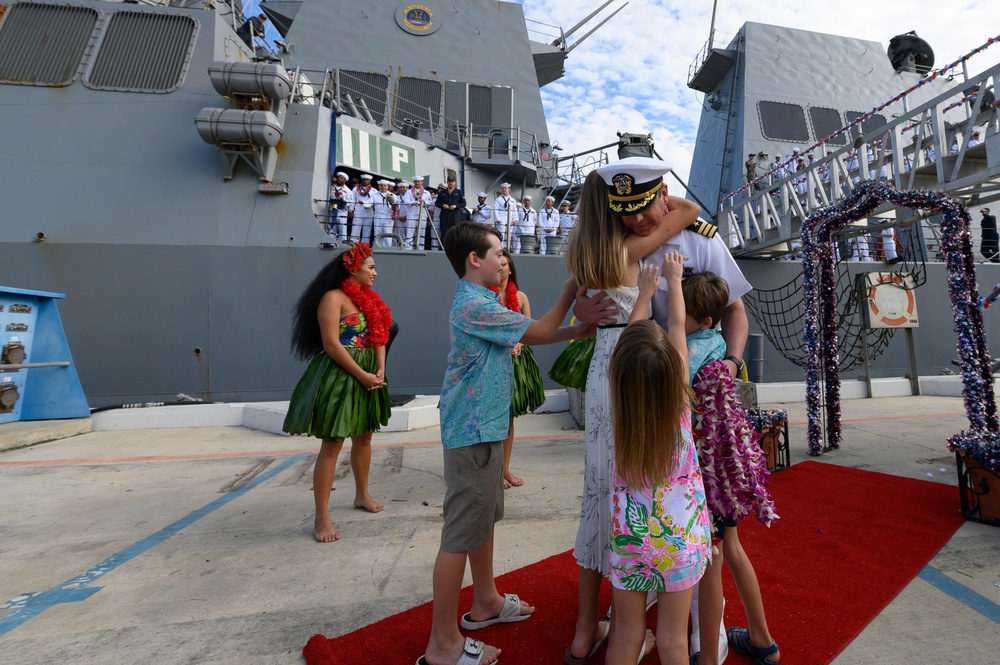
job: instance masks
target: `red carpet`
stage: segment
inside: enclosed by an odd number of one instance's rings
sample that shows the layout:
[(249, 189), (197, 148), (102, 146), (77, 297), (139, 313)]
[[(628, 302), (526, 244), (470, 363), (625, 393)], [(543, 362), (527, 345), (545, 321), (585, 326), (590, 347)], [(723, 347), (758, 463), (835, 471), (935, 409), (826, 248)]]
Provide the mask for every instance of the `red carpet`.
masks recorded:
[[(760, 581), (770, 630), (780, 645), (783, 663), (808, 665), (829, 662), (904, 588), (963, 523), (955, 487), (807, 461), (772, 476), (771, 487), (781, 520), (769, 530), (750, 519), (740, 525), (740, 539), (755, 566)], [(522, 623), (495, 626), (475, 632), (473, 636), (503, 649), (502, 662), (523, 665), (561, 663), (563, 651), (572, 639), (576, 604), (576, 567), (570, 551), (498, 577), (499, 591), (517, 593), (537, 606), (535, 617)], [(426, 603), (335, 639), (316, 634), (302, 650), (308, 665), (358, 665), (364, 663), (415, 663), (427, 642), (432, 604)], [(726, 626), (745, 625), (745, 614), (727, 570), (726, 575)], [(753, 664), (750, 658), (733, 652), (726, 663), (736, 665)], [(462, 592), (460, 611), (467, 611), (472, 596), (470, 587)], [(604, 608), (610, 603), (610, 586), (604, 584)], [(605, 648), (590, 662), (603, 664)], [(643, 663), (658, 664), (655, 654)], [(650, 626), (655, 623), (655, 610), (650, 611)]]

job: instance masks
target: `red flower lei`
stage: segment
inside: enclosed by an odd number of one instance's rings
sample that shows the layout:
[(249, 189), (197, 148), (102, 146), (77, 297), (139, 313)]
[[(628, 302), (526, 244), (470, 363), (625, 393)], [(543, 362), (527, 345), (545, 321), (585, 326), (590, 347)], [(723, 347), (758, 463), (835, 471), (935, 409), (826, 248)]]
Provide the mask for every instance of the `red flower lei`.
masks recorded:
[[(514, 312), (520, 312), (519, 300), (517, 296), (518, 290), (517, 286), (513, 281), (508, 279), (508, 281), (505, 292), (506, 307)], [(489, 289), (494, 292), (499, 293), (499, 286), (490, 286)]]
[[(367, 321), (369, 338), (372, 346), (383, 346), (389, 341), (389, 327), (392, 321), (390, 309), (373, 289), (367, 286), (363, 287), (351, 279), (345, 279), (340, 288), (352, 301), (359, 309)], [(358, 244), (368, 247), (365, 243)]]
[(359, 242), (352, 245), (350, 249), (345, 251), (343, 255), (343, 261), (344, 265), (349, 272), (354, 272), (360, 269), (365, 259), (373, 253), (368, 243), (363, 242)]

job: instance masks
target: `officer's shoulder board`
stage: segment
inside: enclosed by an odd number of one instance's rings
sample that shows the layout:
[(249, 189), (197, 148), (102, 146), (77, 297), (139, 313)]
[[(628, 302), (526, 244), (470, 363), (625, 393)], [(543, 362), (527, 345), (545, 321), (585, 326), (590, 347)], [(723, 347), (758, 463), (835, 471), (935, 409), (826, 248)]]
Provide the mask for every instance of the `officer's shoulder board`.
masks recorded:
[(697, 220), (687, 227), (686, 229), (708, 238), (714, 238), (718, 231), (718, 227), (702, 220)]

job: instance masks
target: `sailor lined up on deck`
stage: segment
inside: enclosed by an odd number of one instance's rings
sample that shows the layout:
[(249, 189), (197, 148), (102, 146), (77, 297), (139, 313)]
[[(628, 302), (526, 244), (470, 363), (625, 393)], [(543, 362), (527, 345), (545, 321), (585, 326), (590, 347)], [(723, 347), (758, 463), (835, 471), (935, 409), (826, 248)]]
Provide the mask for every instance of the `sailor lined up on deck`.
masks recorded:
[(365, 173), (360, 176), (360, 183), (353, 192), (355, 201), (354, 212), (354, 223), (352, 231), (352, 239), (369, 242), (372, 235), (374, 216), (374, 202), (373, 197), (375, 192), (372, 188), (372, 175)]
[(487, 194), (484, 192), (479, 192), (477, 196), (477, 205), (472, 209), (471, 216), (471, 221), (482, 224), (492, 224), (494, 220), (493, 214), (493, 208), (487, 203)]
[(544, 207), (538, 212), (540, 239), (539, 254), (546, 254), (548, 249), (550, 239), (559, 238), (560, 218), (560, 212), (554, 208), (555, 199), (551, 196), (547, 196), (544, 203)]
[(518, 223), (517, 203), (510, 195), (510, 183), (501, 183), (501, 194), (496, 197), (494, 209), (496, 225), (503, 238), (503, 247), (515, 253), (514, 244), (516, 237), (516, 227)]
[[(378, 181), (378, 189), (372, 196), (374, 207), (374, 232), (376, 236), (380, 234), (391, 234), (393, 229), (392, 211), (397, 199), (390, 190), (390, 186), (395, 184), (393, 181), (382, 179)], [(382, 238), (379, 242), (379, 246), (388, 246), (392, 240), (388, 238)], [(363, 242), (368, 238), (362, 237)]]

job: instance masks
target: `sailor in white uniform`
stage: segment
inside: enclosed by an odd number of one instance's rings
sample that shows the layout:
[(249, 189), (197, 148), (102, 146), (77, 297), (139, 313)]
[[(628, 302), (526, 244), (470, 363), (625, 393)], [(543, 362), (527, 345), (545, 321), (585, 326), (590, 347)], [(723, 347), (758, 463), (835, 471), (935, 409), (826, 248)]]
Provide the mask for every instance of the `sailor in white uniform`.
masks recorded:
[(433, 204), (430, 193), (423, 187), (423, 176), (414, 176), (413, 185), (406, 193), (403, 198), (402, 203), (406, 210), (406, 226), (404, 238), (404, 249), (408, 250), (418, 248), (418, 231), (422, 231), (428, 220), (427, 207)]
[[(384, 234), (391, 234), (393, 230), (392, 210), (396, 201), (395, 196), (390, 190), (390, 186), (395, 184), (391, 181), (383, 179), (378, 181), (378, 190), (373, 194), (372, 198), (374, 205), (374, 227), (375, 235)], [(382, 238), (378, 244), (383, 247), (391, 245), (392, 241), (390, 238)]]
[(406, 242), (406, 218), (408, 214), (408, 207), (402, 204), (411, 185), (404, 181), (396, 183), (395, 191), (396, 205), (396, 214), (394, 215), (393, 232), (403, 239), (403, 247), (405, 250)]
[(497, 228), (503, 237), (503, 246), (513, 253), (516, 241), (516, 229), (518, 222), (517, 203), (510, 195), (510, 183), (501, 183), (501, 195), (496, 197), (494, 207), (494, 214)]
[(544, 207), (538, 212), (538, 217), (540, 229), (540, 254), (547, 254), (548, 247), (550, 238), (559, 238), (560, 213), (554, 206), (555, 199), (551, 196), (547, 196), (544, 203)]
[(575, 213), (570, 212), (570, 203), (564, 200), (560, 205), (559, 219), (560, 233), (563, 242), (560, 254), (564, 254), (567, 247), (570, 233), (576, 224), (577, 218)]
[(516, 234), (515, 249), (511, 250), (512, 253), (521, 253), (521, 237), (536, 237), (536, 231), (538, 220), (538, 212), (531, 207), (532, 200), (530, 196), (523, 197), (523, 207), (520, 211)]
[(354, 225), (352, 231), (355, 240), (370, 242), (372, 235), (374, 212), (374, 202), (373, 197), (375, 193), (371, 186), (372, 177), (369, 173), (360, 175), (361, 183), (354, 189), (353, 194), (355, 201)]
[(484, 191), (477, 194), (478, 202), (476, 206), (472, 209), (471, 217), (471, 221), (482, 224), (491, 224), (494, 220), (493, 210), (489, 205), (487, 201), (487, 195)]
[(335, 176), (335, 184), (331, 187), (330, 200), (331, 217), (328, 232), (332, 239), (339, 242), (347, 242), (347, 223), (348, 215), (352, 213), (354, 208), (354, 196), (352, 190), (347, 186), (348, 174), (344, 172), (337, 172)]

